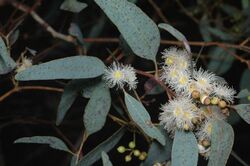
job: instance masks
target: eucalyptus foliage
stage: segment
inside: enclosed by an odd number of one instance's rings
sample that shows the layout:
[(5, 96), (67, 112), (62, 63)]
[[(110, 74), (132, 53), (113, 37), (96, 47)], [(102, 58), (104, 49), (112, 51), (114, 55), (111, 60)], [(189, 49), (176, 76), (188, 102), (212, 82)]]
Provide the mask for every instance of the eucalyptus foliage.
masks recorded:
[[(167, 84), (169, 74), (163, 79), (162, 74), (166, 68), (162, 67), (162, 63), (173, 63), (168, 59), (164, 62), (158, 56), (163, 50), (159, 49), (161, 40), (166, 40), (165, 33), (160, 39), (160, 29), (164, 30), (176, 39), (179, 47), (183, 47), (185, 55), (190, 55), (191, 67), (190, 77), (195, 77), (195, 71), (198, 67), (199, 54), (195, 60), (191, 59), (192, 52), (189, 43), (189, 34), (184, 34), (169, 23), (163, 23), (157, 24), (137, 5), (137, 1), (121, 0), (98, 0), (82, 2), (75, 0), (64, 0), (60, 5), (61, 10), (76, 14), (90, 10), (92, 5), (102, 16), (88, 34), (81, 29), (81, 25), (73, 22), (69, 25), (68, 34), (56, 34), (50, 27), (46, 29), (56, 38), (69, 42), (78, 49), (78, 53), (66, 57), (54, 58), (29, 66), (24, 62), (36, 63), (22, 56), (18, 60), (14, 60), (9, 49), (17, 40), (21, 31), (15, 30), (11, 38), (0, 37), (0, 74), (12, 74), (15, 87), (37, 81), (42, 84), (51, 81), (58, 83), (63, 89), (55, 91), (62, 92), (56, 111), (52, 126), (56, 128), (63, 126), (68, 119), (75, 121), (72, 115), (74, 102), (85, 102), (81, 106), (81, 122), (79, 126), (82, 132), (77, 140), (63, 136), (59, 131), (57, 136), (34, 136), (28, 137), (23, 133), (24, 137), (18, 138), (13, 143), (18, 144), (46, 144), (54, 149), (66, 152), (71, 160), (68, 164), (72, 166), (89, 166), (99, 161), (105, 166), (118, 165), (113, 162), (113, 153), (121, 153), (126, 162), (130, 162), (136, 156), (139, 160), (141, 166), (147, 166), (156, 164), (163, 165), (169, 162), (173, 166), (193, 166), (198, 165), (199, 160), (208, 160), (208, 166), (225, 166), (229, 157), (234, 143), (234, 134), (232, 126), (222, 118), (212, 122), (210, 141), (207, 146), (203, 142), (209, 138), (199, 140), (197, 134), (202, 127), (202, 122), (206, 117), (201, 116), (189, 126), (185, 123), (179, 123), (184, 128), (172, 125), (170, 130), (167, 125), (159, 127), (163, 122), (159, 123), (158, 118), (161, 109), (150, 108), (151, 103), (157, 102), (158, 106), (164, 103), (157, 101), (156, 97), (161, 94), (169, 103), (179, 97), (175, 86)], [(200, 100), (196, 101), (193, 105), (205, 111), (211, 111), (229, 116), (230, 111), (235, 110), (246, 123), (250, 124), (250, 107), (249, 103), (250, 91), (250, 71), (246, 68), (242, 75), (240, 85), (241, 92), (236, 96), (242, 104), (233, 103), (233, 99), (217, 99), (226, 103), (225, 107), (217, 103), (212, 106), (204, 102), (206, 98), (215, 99), (210, 96), (199, 96)], [(209, 47), (207, 51), (210, 59), (207, 65), (207, 69), (221, 75), (229, 72), (237, 58), (237, 47), (225, 49), (227, 45), (223, 47)], [(97, 51), (95, 55), (88, 55), (87, 51), (91, 45), (85, 41), (86, 36), (91, 38), (98, 36), (109, 22), (117, 32), (115, 37), (119, 39), (120, 45), (114, 52), (110, 51), (109, 57), (104, 57), (103, 53)], [(224, 28), (210, 21), (209, 15), (204, 15), (198, 23), (203, 40), (209, 42), (217, 39), (223, 42), (234, 42), (242, 36), (236, 36), (232, 33), (227, 33)], [(143, 62), (147, 60), (155, 68), (151, 71), (133, 68), (134, 64), (130, 64), (131, 60), (138, 59)], [(98, 133), (113, 132), (111, 136), (100, 137), (102, 142), (94, 145), (91, 150), (85, 151), (85, 147)], [(234, 17), (229, 11), (234, 10), (227, 6), (221, 6), (224, 13), (230, 17)], [(131, 141), (125, 140), (128, 144), (128, 148), (122, 145), (121, 141), (126, 134), (131, 136)], [(244, 10), (249, 8), (249, 1), (243, 0), (242, 5)], [(144, 141), (147, 146), (141, 149), (137, 145)], [(220, 85), (226, 86), (220, 78), (215, 87)], [(145, 82), (140, 79), (139, 75), (145, 77)], [(239, 27), (244, 27), (243, 23), (239, 21)], [(111, 123), (116, 130), (109, 129)], [(122, 52), (120, 57), (114, 56), (118, 53)], [(139, 89), (146, 93), (138, 93)], [(17, 145), (23, 148), (27, 145)], [(44, 90), (51, 90), (47, 86)], [(23, 89), (14, 89), (15, 92)], [(124, 52), (129, 53), (123, 57)], [(110, 45), (106, 45), (107, 51)], [(76, 142), (71, 144), (72, 140)]]

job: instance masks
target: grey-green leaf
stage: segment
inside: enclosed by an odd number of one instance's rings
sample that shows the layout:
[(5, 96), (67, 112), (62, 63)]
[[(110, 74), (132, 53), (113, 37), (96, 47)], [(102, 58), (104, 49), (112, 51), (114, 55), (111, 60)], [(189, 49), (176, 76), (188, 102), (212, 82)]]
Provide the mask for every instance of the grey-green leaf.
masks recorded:
[(85, 4), (87, 3), (83, 3), (76, 0), (63, 0), (65, 1), (61, 4), (60, 9), (63, 10), (69, 11), (74, 13), (78, 13), (89, 5)]
[(167, 31), (172, 35), (178, 40), (183, 42), (185, 47), (188, 52), (191, 52), (191, 49), (189, 45), (185, 36), (180, 32), (172, 26), (168, 24), (164, 23), (160, 23), (162, 24), (158, 24), (158, 27), (163, 29)]
[(105, 13), (109, 18), (116, 26), (135, 54), (139, 56), (150, 60), (154, 60), (158, 50), (160, 43), (160, 36), (159, 31), (157, 27), (153, 21), (139, 8), (134, 4), (125, 0), (95, 0), (95, 1)]
[(83, 56), (79, 55), (79, 56), (68, 57), (51, 61), (37, 65), (32, 66), (29, 68), (19, 73), (15, 76), (16, 79), (21, 81), (34, 80), (43, 80), (64, 79), (81, 79), (92, 78), (97, 77), (103, 74), (105, 66), (101, 60), (95, 57), (87, 56)]
[(147, 111), (142, 104), (142, 103), (137, 100), (125, 92), (125, 101), (129, 114), (133, 120), (142, 130), (144, 132), (149, 136), (155, 139), (163, 145), (165, 145), (165, 138), (159, 130), (159, 129), (154, 126), (151, 121), (151, 118)]
[(168, 136), (168, 132), (165, 130), (161, 128), (161, 131), (165, 137), (166, 141), (166, 145), (163, 146), (158, 143), (157, 141), (153, 141), (149, 149), (148, 153), (147, 158), (143, 164), (143, 166), (151, 166), (155, 164), (157, 162), (161, 162), (165, 161), (170, 160), (171, 156), (172, 144), (173, 143), (172, 139)]
[(106, 152), (102, 151), (101, 156), (102, 154), (102, 160), (103, 166), (112, 166), (112, 164), (109, 158), (109, 157)]
[[(245, 69), (245, 70), (242, 75), (241, 77), (240, 84), (240, 89), (246, 89), (250, 90), (250, 83), (249, 85), (250, 79), (250, 71), (249, 69)], [(249, 100), (246, 98), (242, 98), (241, 100), (240, 98), (240, 103), (249, 103)]]
[(111, 103), (111, 98), (110, 93), (108, 88), (103, 84), (102, 86), (99, 86), (95, 88), (94, 92), (93, 92), (89, 101), (85, 109), (84, 116), (83, 118), (85, 127), (87, 131), (88, 135), (92, 134), (100, 130), (104, 125), (105, 124), (107, 115), (110, 109)]
[(10, 56), (10, 55), (9, 51), (8, 51), (6, 46), (2, 38), (1, 37), (0, 35), (0, 74), (6, 74), (11, 71), (16, 67), (16, 63), (14, 61)]
[[(209, 52), (209, 56), (211, 59), (207, 67), (209, 70), (218, 74), (221, 75), (227, 72), (231, 67), (234, 60), (234, 57), (230, 55), (224, 50), (221, 48), (217, 47), (210, 50), (212, 51)], [(230, 49), (231, 52), (235, 52), (235, 49)]]
[(178, 129), (175, 133), (173, 145), (172, 149), (172, 153), (171, 166), (179, 166), (183, 165), (188, 166), (196, 166), (198, 161), (198, 148), (197, 141), (193, 133), (192, 132), (178, 131)]
[(102, 157), (101, 156), (102, 151), (107, 152), (111, 150), (119, 141), (124, 134), (125, 132), (125, 128), (121, 128), (110, 137), (87, 154), (80, 160), (78, 165), (76, 166), (90, 166)]
[(51, 136), (34, 136), (32, 137), (26, 137), (20, 138), (14, 141), (16, 142), (13, 143), (30, 143), (43, 144), (47, 144), (52, 148), (57, 149), (59, 150), (68, 152), (72, 154), (72, 153), (62, 140), (61, 140), (58, 138)]
[(64, 89), (64, 91), (61, 97), (61, 99), (58, 108), (56, 123), (56, 125), (60, 125), (65, 115), (75, 100), (77, 96), (79, 91), (83, 88), (84, 84), (87, 81), (85, 80), (73, 80), (69, 82)]
[(208, 166), (225, 166), (231, 152), (234, 140), (234, 133), (232, 128), (231, 125), (230, 125), (224, 121), (220, 120), (215, 120), (212, 125), (211, 147), (211, 150), (209, 159)]
[(239, 98), (244, 98), (250, 96), (250, 93), (248, 89), (244, 89), (242, 90), (238, 93), (236, 97)]
[(237, 112), (243, 120), (247, 122), (249, 125), (250, 123), (250, 104), (241, 104), (233, 106), (232, 106)]

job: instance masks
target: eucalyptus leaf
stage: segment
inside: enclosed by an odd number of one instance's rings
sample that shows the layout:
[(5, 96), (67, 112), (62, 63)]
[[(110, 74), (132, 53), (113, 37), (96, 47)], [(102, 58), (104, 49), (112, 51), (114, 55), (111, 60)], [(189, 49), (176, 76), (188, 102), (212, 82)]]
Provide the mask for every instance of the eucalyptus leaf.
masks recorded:
[(150, 115), (149, 115), (147, 111), (142, 104), (142, 103), (137, 100), (125, 92), (124, 91), (125, 97), (125, 101), (129, 114), (133, 120), (142, 130), (146, 134), (151, 137), (155, 139), (163, 145), (165, 145), (165, 138), (161, 133), (158, 128), (157, 128), (152, 124)]
[(102, 156), (102, 160), (103, 166), (112, 166), (112, 164), (110, 160), (109, 161), (109, 157), (106, 152), (103, 151), (101, 154)]
[(157, 27), (153, 21), (139, 8), (134, 4), (125, 0), (95, 0), (95, 1), (105, 13), (109, 18), (116, 26), (135, 54), (143, 58), (151, 60), (155, 60), (156, 55), (160, 44), (160, 36), (159, 31)]
[(104, 125), (106, 121), (106, 118), (111, 106), (111, 98), (110, 93), (108, 88), (103, 84), (103, 86), (99, 86), (96, 88), (95, 89), (91, 96), (91, 97), (85, 109), (84, 116), (83, 118), (85, 127), (87, 131), (88, 135), (90, 135), (100, 130)]
[[(249, 85), (250, 79), (250, 71), (249, 69), (245, 69), (245, 70), (242, 75), (241, 77), (240, 84), (240, 89), (246, 89), (250, 90), (250, 83)], [(246, 98), (241, 98), (240, 101), (240, 103), (249, 103), (249, 100)]]
[(250, 96), (250, 93), (248, 89), (244, 89), (242, 90), (238, 93), (236, 97), (239, 98), (244, 98)]
[(77, 166), (90, 166), (94, 163), (101, 158), (101, 154), (103, 151), (106, 152), (110, 151), (119, 141), (124, 134), (125, 132), (125, 128), (121, 128), (110, 137), (106, 140), (91, 151), (82, 158), (79, 162)]
[(210, 27), (210, 24), (208, 19), (207, 16), (203, 16), (201, 20), (200, 19), (199, 28), (200, 32), (202, 37), (204, 41), (208, 42), (212, 41), (212, 37), (210, 31), (209, 33), (208, 27)]
[(10, 57), (10, 54), (3, 40), (0, 35), (0, 74), (6, 74), (13, 70), (16, 66), (16, 64), (14, 60)]
[(96, 80), (91, 81), (84, 84), (84, 87), (83, 87), (81, 92), (82, 96), (86, 98), (90, 98), (93, 92), (97, 87), (102, 86), (103, 86), (103, 85), (102, 81), (96, 79)]
[(69, 109), (72, 105), (78, 95), (78, 93), (83, 87), (86, 80), (73, 80), (69, 82), (64, 89), (64, 91), (61, 97), (61, 99), (58, 108), (56, 123), (56, 125), (60, 125), (65, 115)]
[(249, 125), (250, 123), (250, 104), (241, 104), (233, 106), (232, 106), (237, 112), (243, 120), (247, 122)]
[(32, 137), (26, 137), (20, 138), (14, 141), (14, 143), (30, 143), (43, 144), (47, 144), (52, 148), (59, 150), (68, 152), (72, 154), (72, 153), (62, 140), (61, 140), (58, 138), (51, 136), (34, 136)]
[(12, 33), (11, 33), (9, 37), (9, 41), (10, 45), (12, 45), (16, 42), (19, 37), (20, 32), (19, 29), (17, 29)]
[(63, 10), (69, 11), (74, 13), (78, 13), (82, 10), (86, 8), (88, 5), (85, 3), (80, 2), (77, 0), (63, 0), (65, 1), (61, 4), (60, 9)]
[(191, 49), (185, 36), (180, 32), (172, 26), (168, 24), (164, 23), (160, 23), (162, 24), (158, 24), (158, 27), (165, 30), (175, 37), (177, 40), (182, 41), (187, 51), (191, 53)]
[(44, 80), (65, 79), (81, 79), (92, 78), (97, 77), (103, 74), (105, 66), (101, 60), (95, 57), (86, 56), (82, 56), (80, 55), (78, 56), (68, 57), (51, 61), (37, 65), (32, 66), (25, 70), (19, 73), (15, 76), (16, 80), (24, 81), (31, 80)]
[(193, 133), (192, 132), (178, 131), (179, 130), (175, 131), (174, 142), (173, 141), (172, 153), (171, 166), (179, 166), (183, 165), (188, 166), (196, 166), (198, 162), (198, 148), (197, 141)]
[[(211, 59), (207, 67), (207, 69), (220, 75), (224, 74), (225, 73), (230, 69), (235, 58), (227, 53), (226, 51), (221, 48), (217, 47), (212, 49), (211, 50), (208, 54)], [(235, 49), (230, 49), (231, 52), (235, 52)]]
[(208, 31), (213, 35), (218, 38), (224, 41), (235, 41), (235, 37), (230, 34), (219, 29), (218, 28), (208, 27)]
[(232, 128), (229, 124), (222, 120), (215, 120), (212, 124), (211, 143), (211, 150), (209, 158), (208, 166), (225, 166), (231, 152), (234, 140), (234, 133)]
[(68, 32), (69, 30), (69, 34), (75, 37), (76, 37), (77, 41), (82, 45), (84, 44), (83, 37), (83, 35), (79, 26), (75, 23), (71, 23)]
[(150, 146), (148, 153), (147, 158), (143, 164), (141, 165), (146, 166), (151, 166), (158, 162), (162, 162), (165, 161), (170, 160), (171, 156), (172, 145), (173, 141), (172, 140), (169, 136), (167, 131), (161, 128), (160, 127), (161, 131), (165, 137), (166, 141), (166, 145), (163, 146), (156, 141), (153, 141), (151, 145)]

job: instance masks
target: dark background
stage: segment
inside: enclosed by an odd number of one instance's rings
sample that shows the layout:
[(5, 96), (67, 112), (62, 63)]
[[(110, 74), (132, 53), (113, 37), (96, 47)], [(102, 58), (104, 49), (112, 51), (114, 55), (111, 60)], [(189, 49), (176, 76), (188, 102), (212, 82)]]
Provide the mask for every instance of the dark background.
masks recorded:
[[(21, 137), (40, 135), (52, 135), (60, 138), (62, 132), (74, 145), (78, 142), (82, 135), (83, 125), (82, 119), (83, 111), (88, 99), (79, 96), (74, 103), (62, 124), (59, 127), (55, 126), (55, 121), (57, 109), (61, 94), (57, 92), (51, 92), (31, 90), (13, 94), (4, 100), (0, 102), (0, 165), (7, 166), (48, 166), (53, 165), (64, 166), (69, 165), (70, 156), (63, 152), (52, 149), (45, 145), (25, 144), (13, 144), (14, 140)], [(232, 33), (232, 27), (242, 21), (249, 20), (249, 17), (243, 16), (237, 21), (232, 21), (230, 16), (224, 13), (220, 7), (225, 4), (242, 11), (241, 1), (231, 0), (213, 0), (209, 1), (195, 0), (184, 1), (166, 0), (154, 0), (155, 4), (159, 6), (161, 11), (169, 23), (179, 30), (191, 41), (204, 41), (201, 35), (199, 27), (199, 21), (204, 15), (208, 15), (210, 21), (214, 21), (215, 26), (219, 21), (228, 34)], [(0, 6), (0, 32), (5, 35), (12, 29), (15, 22), (11, 25), (11, 18), (19, 18), (21, 15), (24, 19), (18, 28), (20, 32), (19, 38), (12, 47), (11, 55), (16, 61), (26, 47), (36, 50), (38, 54), (35, 56), (30, 55), (34, 63), (39, 63), (58, 58), (76, 55), (78, 53), (75, 45), (55, 39), (42, 27), (28, 15), (22, 16), (23, 12), (17, 11), (12, 6), (7, 3)], [(112, 37), (119, 38), (119, 33), (113, 24), (109, 21), (98, 7), (91, 0), (87, 1), (89, 6), (78, 14), (60, 10), (59, 8), (62, 2), (59, 0), (41, 0), (41, 5), (36, 8), (36, 12), (53, 27), (58, 31), (67, 35), (69, 26), (71, 22), (77, 23), (81, 28), (84, 38), (87, 38), (92, 29), (97, 26), (98, 22), (103, 22), (104, 26), (98, 34), (98, 38)], [(233, 126), (235, 133), (235, 138), (233, 150), (246, 162), (250, 163), (249, 153), (250, 145), (250, 126), (240, 119)], [(83, 153), (85, 154), (94, 147), (110, 136), (115, 131), (119, 128), (108, 118), (105, 127), (99, 132), (90, 137), (83, 148)], [(92, 56), (96, 56), (103, 60), (108, 57), (109, 51), (113, 51), (120, 45), (117, 43), (86, 43), (91, 45), (86, 53)], [(242, 72), (248, 67), (242, 63), (235, 61), (229, 71), (222, 76), (239, 92), (239, 84)], [(146, 108), (150, 111), (153, 121), (157, 123), (158, 110), (159, 106), (167, 101), (164, 94), (160, 94), (155, 96), (146, 96), (145, 101), (152, 101)], [(163, 22), (152, 5), (148, 0), (138, 0), (137, 5), (149, 16), (157, 23)], [(148, 70), (153, 69), (153, 65), (147, 61), (137, 57), (131, 58), (123, 58), (122, 61), (126, 61), (132, 63), (135, 68), (139, 69)], [(135, 159), (131, 162), (127, 164), (124, 163), (124, 156), (113, 150), (109, 153), (110, 158), (114, 165), (139, 165), (139, 161)], [(0, 76), (0, 95), (6, 94), (12, 87), (11, 78), (13, 74)], [(30, 82), (22, 82), (21, 85), (42, 85), (63, 88), (66, 82), (64, 81), (32, 81)], [(250, 35), (246, 32), (241, 31), (236, 32), (237, 38), (233, 41), (227, 41), (214, 37), (212, 41), (228, 42), (239, 43)], [(136, 136), (138, 149), (147, 151), (148, 146), (142, 136)], [(122, 145), (127, 146), (128, 142), (133, 138), (131, 133), (127, 132), (118, 145)], [(144, 92), (143, 86), (146, 79), (143, 77), (139, 77), (140, 83), (138, 92), (141, 96)], [(236, 159), (230, 156), (227, 166), (235, 166), (240, 164)], [(175, 40), (172, 36), (165, 32), (161, 33), (162, 39)], [(23, 0), (22, 3), (31, 6), (38, 1), (33, 0)], [(206, 66), (210, 59), (208, 57), (199, 62), (199, 65)], [(198, 22), (196, 22), (187, 14), (186, 10), (193, 13)], [(191, 47), (195, 55), (200, 51), (201, 47)], [(207, 54), (209, 47), (203, 49), (201, 58)], [(159, 57), (162, 50), (170, 45), (161, 45), (159, 52)], [(200, 165), (205, 165), (206, 161), (200, 159)], [(242, 52), (236, 52), (244, 57), (246, 55)], [(220, 16), (222, 21), (218, 20), (218, 15)], [(95, 165), (101, 165), (100, 161)]]

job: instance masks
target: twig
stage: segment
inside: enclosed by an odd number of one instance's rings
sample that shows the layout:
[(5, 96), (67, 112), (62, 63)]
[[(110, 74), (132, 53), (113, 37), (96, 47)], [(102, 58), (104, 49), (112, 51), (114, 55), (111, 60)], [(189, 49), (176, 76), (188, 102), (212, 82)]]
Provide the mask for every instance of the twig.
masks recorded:
[(86, 141), (88, 137), (86, 130), (85, 130), (83, 134), (82, 140), (78, 150), (76, 154), (76, 163), (77, 165), (80, 155), (81, 155), (83, 146)]
[(163, 82), (158, 79), (153, 75), (145, 72), (144, 71), (136, 70), (136, 73), (147, 77), (150, 78), (154, 79), (157, 83), (163, 87), (166, 92), (167, 95), (169, 99), (172, 99), (172, 96), (174, 96), (174, 94)]
[(243, 160), (233, 151), (231, 151), (231, 155), (244, 166), (249, 166), (249, 164), (248, 164)]
[(158, 15), (162, 20), (163, 22), (167, 23), (168, 22), (166, 17), (164, 15), (161, 10), (161, 8), (159, 8), (157, 4), (152, 0), (148, 0), (148, 1), (152, 6), (155, 10)]
[(37, 90), (50, 91), (59, 92), (63, 92), (63, 89), (59, 88), (50, 87), (44, 86), (19, 86), (21, 87), (16, 87), (7, 92), (0, 97), (0, 102), (1, 102), (8, 97), (14, 93), (25, 90)]
[(73, 37), (69, 35), (65, 35), (61, 33), (58, 32), (53, 28), (44, 20), (34, 11), (29, 7), (25, 5), (14, 0), (9, 0), (8, 3), (9, 1), (12, 5), (13, 6), (18, 9), (22, 11), (30, 14), (34, 20), (38, 22), (40, 25), (44, 27), (46, 31), (47, 31), (55, 38), (57, 38), (71, 43), (75, 43), (75, 41), (74, 37)]

